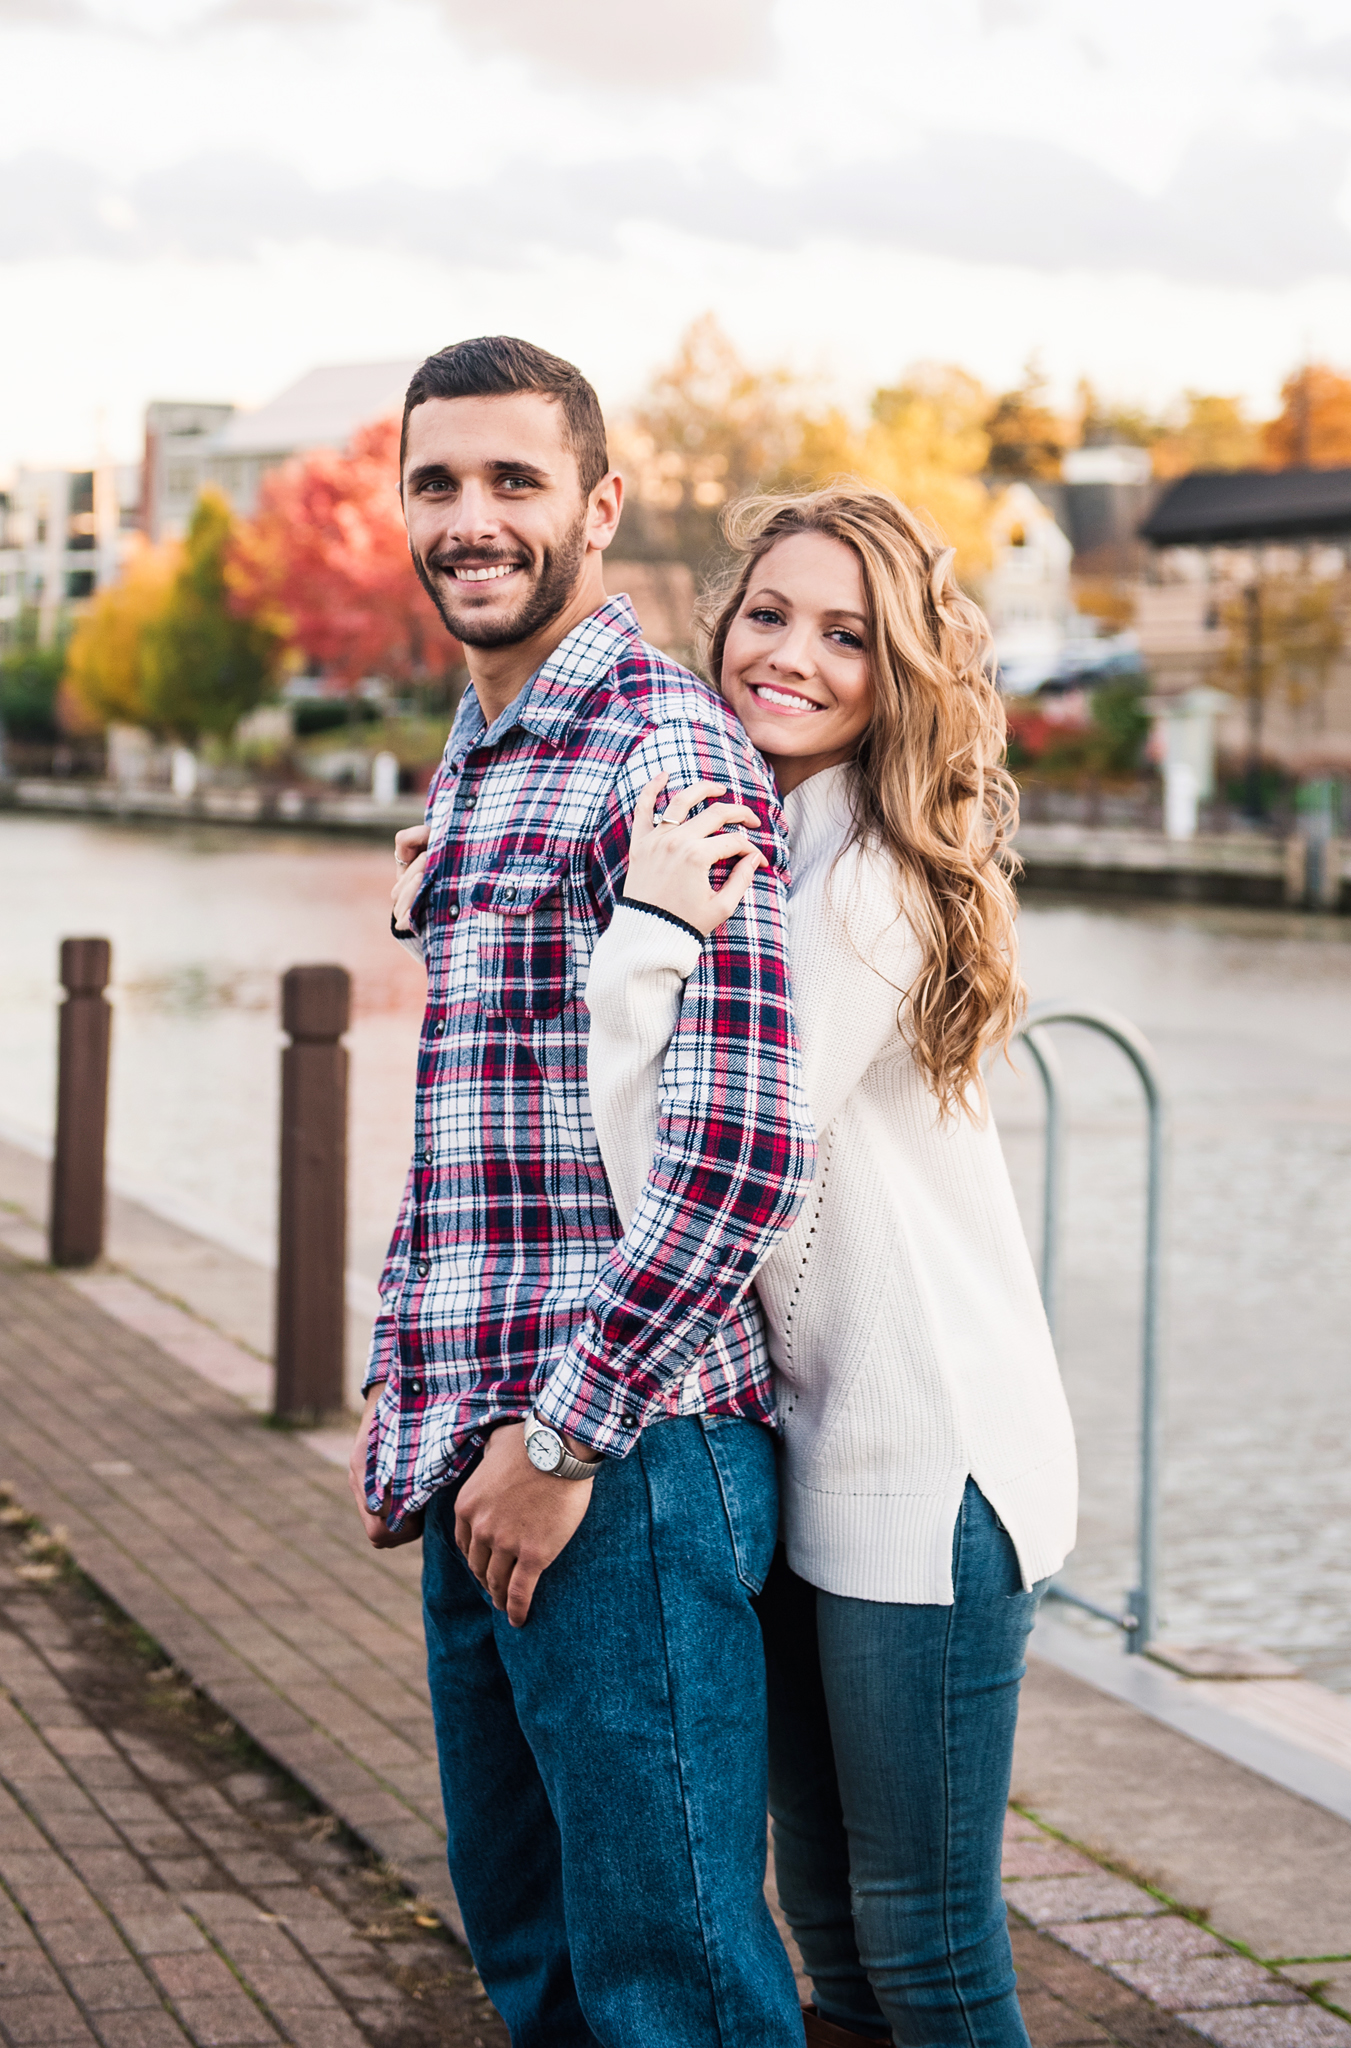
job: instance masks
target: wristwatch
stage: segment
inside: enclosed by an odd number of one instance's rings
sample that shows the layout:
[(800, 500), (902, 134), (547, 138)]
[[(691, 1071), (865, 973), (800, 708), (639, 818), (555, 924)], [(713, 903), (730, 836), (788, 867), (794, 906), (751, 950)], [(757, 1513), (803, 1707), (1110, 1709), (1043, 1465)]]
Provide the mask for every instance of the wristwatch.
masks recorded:
[(561, 1435), (554, 1429), (541, 1421), (532, 1413), (525, 1422), (524, 1439), (527, 1456), (534, 1467), (543, 1473), (570, 1481), (593, 1480), (604, 1461), (599, 1458), (589, 1461), (578, 1458), (569, 1452)]

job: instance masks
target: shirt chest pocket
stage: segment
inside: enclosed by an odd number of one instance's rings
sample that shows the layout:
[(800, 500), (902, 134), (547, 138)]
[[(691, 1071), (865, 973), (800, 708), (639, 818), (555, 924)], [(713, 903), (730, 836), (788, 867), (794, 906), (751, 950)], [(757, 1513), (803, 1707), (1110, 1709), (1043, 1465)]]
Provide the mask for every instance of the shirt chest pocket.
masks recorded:
[(558, 861), (522, 862), (509, 860), (498, 873), (480, 878), (468, 893), (477, 928), (479, 1001), (485, 1012), (502, 1015), (518, 1027), (559, 1014), (574, 994), (577, 981), (568, 908), (566, 864)]

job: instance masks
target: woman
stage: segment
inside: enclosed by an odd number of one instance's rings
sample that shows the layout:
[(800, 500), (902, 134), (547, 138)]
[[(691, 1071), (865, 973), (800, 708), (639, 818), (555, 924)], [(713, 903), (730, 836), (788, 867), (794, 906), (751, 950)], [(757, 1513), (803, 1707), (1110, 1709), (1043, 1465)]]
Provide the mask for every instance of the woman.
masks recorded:
[[(998, 1872), (1023, 1653), (1041, 1585), (1074, 1543), (1076, 1479), (1072, 1428), (1008, 1175), (983, 1096), (981, 1058), (1007, 1041), (1021, 1006), (1007, 840), (1016, 794), (1000, 765), (1005, 732), (984, 617), (955, 585), (951, 554), (890, 494), (848, 481), (806, 496), (755, 501), (731, 519), (736, 577), (711, 619), (710, 673), (775, 772), (791, 837), (790, 939), (796, 1012), (820, 1153), (812, 1199), (756, 1278), (779, 1381), (783, 1547), (761, 1604), (770, 1677), (770, 1768), (777, 1885), (814, 1986), (807, 2039), (1025, 2048)], [(711, 786), (676, 793), (654, 823), (655, 783), (639, 807), (624, 901), (592, 958), (589, 1076), (598, 1134), (621, 1214), (635, 1199), (652, 1158), (662, 1060), (703, 937), (734, 911), (760, 863), (734, 803), (689, 815)], [(715, 892), (709, 868), (737, 855), (732, 876)]]

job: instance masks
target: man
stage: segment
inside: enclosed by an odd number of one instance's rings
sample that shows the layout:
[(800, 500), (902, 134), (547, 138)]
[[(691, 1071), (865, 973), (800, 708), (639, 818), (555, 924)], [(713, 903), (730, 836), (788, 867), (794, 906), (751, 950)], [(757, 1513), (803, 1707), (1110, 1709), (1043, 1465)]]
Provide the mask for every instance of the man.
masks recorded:
[[(427, 359), (406, 394), (401, 475), (411, 558), (448, 628), (466, 647), (471, 679), (429, 796), (427, 842), (396, 899), (396, 926), (424, 955), (429, 990), (419, 1057), (414, 1158), (386, 1269), (352, 1474), (368, 1535), (380, 1545), (424, 1531), (424, 1610), (452, 1873), (478, 1968), (518, 2048), (784, 2048), (803, 2039), (791, 1974), (763, 1901), (765, 1787), (762, 1660), (751, 1600), (770, 1562), (776, 1517), (768, 1359), (750, 1277), (804, 1200), (815, 1162), (788, 1007), (782, 843), (768, 772), (714, 692), (643, 644), (627, 599), (606, 599), (600, 570), (623, 502), (594, 391), (573, 367), (520, 340), (459, 343)], [(588, 1109), (583, 985), (591, 950), (622, 892), (635, 800), (662, 770), (678, 788), (703, 780), (749, 797), (766, 824), (766, 862), (743, 909), (706, 945), (669, 1055), (654, 1166), (633, 1218), (615, 1215)]]

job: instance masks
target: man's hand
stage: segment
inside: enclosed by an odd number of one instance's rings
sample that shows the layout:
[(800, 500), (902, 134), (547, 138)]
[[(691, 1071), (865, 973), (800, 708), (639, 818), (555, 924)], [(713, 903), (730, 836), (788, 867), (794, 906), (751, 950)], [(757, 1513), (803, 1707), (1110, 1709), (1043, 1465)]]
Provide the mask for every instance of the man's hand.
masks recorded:
[[(564, 1481), (536, 1470), (525, 1453), (524, 1424), (501, 1424), (490, 1433), (481, 1463), (461, 1488), (456, 1505), (455, 1539), (473, 1574), (515, 1628), (526, 1623), (538, 1579), (571, 1540), (590, 1506), (592, 1481)], [(586, 1448), (578, 1445), (576, 1454), (586, 1456)]]
[(426, 864), (426, 851), (431, 830), (424, 824), (420, 826), (403, 828), (395, 835), (395, 858), (398, 875), (391, 896), (395, 927), (402, 932), (408, 930), (408, 913), (420, 887)]
[(383, 1390), (383, 1382), (377, 1382), (369, 1390), (362, 1416), (349, 1458), (348, 1472), (349, 1482), (365, 1532), (372, 1546), (378, 1549), (394, 1548), (418, 1540), (422, 1535), (424, 1515), (420, 1512), (407, 1518), (395, 1532), (389, 1531), (387, 1518), (391, 1507), (391, 1492), (386, 1490), (383, 1512), (378, 1516), (371, 1513), (367, 1506), (365, 1488), (368, 1443), (376, 1405)]

